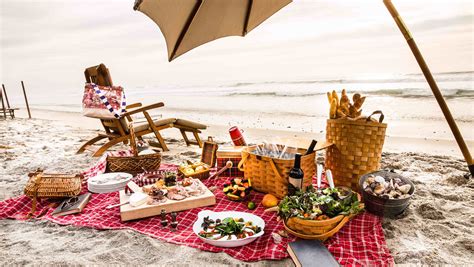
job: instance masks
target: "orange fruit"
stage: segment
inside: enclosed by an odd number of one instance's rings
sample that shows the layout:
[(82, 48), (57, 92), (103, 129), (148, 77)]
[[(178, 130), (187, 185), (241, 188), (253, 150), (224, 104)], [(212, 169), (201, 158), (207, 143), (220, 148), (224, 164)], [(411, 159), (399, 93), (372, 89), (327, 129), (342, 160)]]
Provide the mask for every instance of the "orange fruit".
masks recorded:
[(270, 208), (278, 205), (279, 199), (274, 196), (271, 194), (266, 194), (263, 198), (261, 204), (266, 208)]

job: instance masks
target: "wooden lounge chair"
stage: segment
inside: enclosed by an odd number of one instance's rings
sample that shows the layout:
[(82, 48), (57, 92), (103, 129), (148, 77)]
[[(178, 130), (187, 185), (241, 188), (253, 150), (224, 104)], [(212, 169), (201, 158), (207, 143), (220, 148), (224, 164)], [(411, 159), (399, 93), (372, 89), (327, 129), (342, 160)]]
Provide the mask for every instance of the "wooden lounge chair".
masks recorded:
[[(164, 152), (169, 150), (163, 138), (160, 133), (161, 130), (169, 128), (178, 128), (180, 131), (187, 145), (195, 144), (202, 147), (202, 142), (199, 136), (202, 130), (207, 128), (205, 125), (185, 120), (172, 118), (156, 120), (153, 120), (149, 113), (150, 110), (163, 107), (164, 103), (161, 102), (149, 105), (143, 107), (141, 103), (136, 103), (126, 106), (126, 112), (119, 119), (99, 118), (105, 130), (105, 133), (100, 133), (95, 137), (85, 143), (76, 153), (81, 153), (93, 144), (108, 137), (109, 141), (100, 147), (92, 156), (99, 156), (112, 146), (122, 142), (128, 143), (130, 137), (128, 125), (133, 121), (132, 116), (137, 114), (142, 113), (147, 122), (134, 124), (134, 130), (136, 137), (142, 140), (142, 136), (153, 133), (158, 141), (157, 146), (162, 148)], [(85, 69), (86, 81), (105, 86), (112, 86), (112, 82), (110, 73), (103, 63), (99, 65)], [(188, 132), (193, 134), (196, 140), (192, 142), (187, 136)]]

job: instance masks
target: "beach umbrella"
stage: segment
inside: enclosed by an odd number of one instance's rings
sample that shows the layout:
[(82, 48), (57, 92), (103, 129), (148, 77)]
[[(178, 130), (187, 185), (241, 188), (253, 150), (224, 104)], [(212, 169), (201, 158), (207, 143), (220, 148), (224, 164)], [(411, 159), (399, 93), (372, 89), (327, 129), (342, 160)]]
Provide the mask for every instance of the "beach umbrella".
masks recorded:
[[(279, 10), (291, 2), (291, 0), (136, 0), (134, 9), (142, 12), (152, 19), (160, 28), (165, 38), (168, 51), (168, 61), (172, 60), (196, 47), (219, 38), (229, 36), (244, 36)], [(470, 152), (437, 84), (430, 71), (413, 37), (391, 0), (383, 0), (383, 1), (405, 38), (421, 69), (445, 117), (459, 147), (468, 165), (471, 175), (474, 176), (474, 164)]]
[(171, 61), (194, 48), (211, 41), (228, 36), (244, 36), (260, 24), (279, 10), (291, 2), (293, 0), (136, 0), (134, 9), (143, 13), (153, 20), (159, 27), (165, 38), (168, 52), (168, 60)]

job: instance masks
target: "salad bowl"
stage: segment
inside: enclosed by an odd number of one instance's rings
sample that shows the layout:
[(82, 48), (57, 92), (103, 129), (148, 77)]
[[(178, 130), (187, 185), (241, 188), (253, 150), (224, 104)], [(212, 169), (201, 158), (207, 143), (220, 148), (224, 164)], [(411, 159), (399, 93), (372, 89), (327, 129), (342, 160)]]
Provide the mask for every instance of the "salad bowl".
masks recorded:
[[(250, 213), (233, 211), (217, 212), (212, 211), (208, 210), (204, 210), (198, 213), (198, 218), (195, 222), (193, 226), (193, 232), (204, 242), (210, 244), (214, 246), (223, 247), (237, 247), (246, 245), (252, 242), (264, 234), (265, 221), (260, 217)], [(254, 234), (254, 235), (239, 239), (234, 235), (231, 236), (231, 239), (224, 238), (217, 240), (206, 238), (200, 235), (200, 232), (204, 230), (202, 225), (206, 217), (215, 221), (218, 219), (223, 220), (226, 218), (242, 218), (246, 222), (252, 222), (253, 225), (261, 228), (260, 232)]]

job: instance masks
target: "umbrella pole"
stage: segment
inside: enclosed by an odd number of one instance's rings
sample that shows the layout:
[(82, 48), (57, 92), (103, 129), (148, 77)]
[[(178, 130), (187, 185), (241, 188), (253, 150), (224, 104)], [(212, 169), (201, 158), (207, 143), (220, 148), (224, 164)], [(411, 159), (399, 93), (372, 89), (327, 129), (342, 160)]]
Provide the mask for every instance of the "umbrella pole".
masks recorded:
[(469, 170), (472, 176), (474, 176), (474, 163), (468, 148), (456, 123), (445, 101), (441, 92), (438, 87), (436, 82), (433, 77), (422, 55), (409, 30), (403, 21), (400, 15), (391, 1), (392, 0), (384, 0), (385, 5), (394, 19), (400, 30), (404, 36), (422, 71), (446, 119), (458, 145), (468, 165)]

